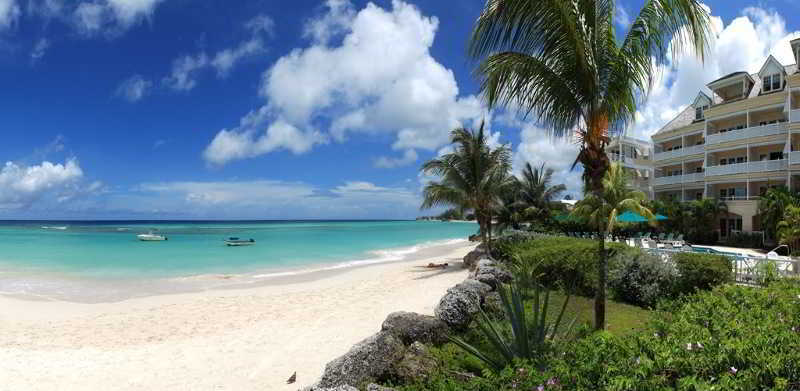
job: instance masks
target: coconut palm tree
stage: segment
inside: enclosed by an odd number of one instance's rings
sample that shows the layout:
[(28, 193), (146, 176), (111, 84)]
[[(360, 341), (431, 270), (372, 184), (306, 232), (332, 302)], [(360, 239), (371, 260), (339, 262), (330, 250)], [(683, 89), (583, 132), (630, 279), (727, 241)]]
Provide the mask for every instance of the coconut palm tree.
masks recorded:
[(430, 182), (424, 187), (422, 209), (438, 206), (449, 206), (473, 210), (480, 229), (482, 241), (487, 244), (491, 239), (493, 212), (500, 202), (500, 195), (513, 184), (510, 173), (511, 163), (511, 150), (506, 144), (492, 149), (487, 143), (483, 122), (477, 132), (462, 128), (457, 128), (451, 132), (450, 140), (455, 146), (455, 151), (433, 159), (423, 164), (421, 170), (427, 175), (437, 176), (439, 180)]
[[(602, 201), (603, 179), (610, 165), (605, 149), (611, 132), (623, 129), (634, 119), (637, 105), (647, 97), (659, 64), (671, 53), (682, 53), (691, 48), (702, 60), (711, 35), (708, 13), (698, 0), (647, 0), (623, 38), (617, 35), (614, 20), (615, 0), (488, 0), (472, 32), (469, 52), (479, 63), (477, 72), (481, 79), (482, 92), (491, 107), (499, 105), (517, 108), (524, 117), (531, 116), (555, 137), (574, 135), (580, 147), (575, 163), (582, 165), (586, 191)], [(599, 288), (595, 303), (595, 325), (599, 330), (605, 326), (605, 289), (607, 270), (607, 257), (603, 241), (599, 240), (598, 274)], [(597, 226), (602, 239), (606, 227)]]
[(637, 190), (630, 186), (628, 177), (622, 166), (618, 163), (613, 163), (602, 179), (603, 189), (602, 198), (598, 198), (598, 194), (594, 192), (586, 193), (584, 199), (578, 202), (572, 214), (585, 219), (595, 226), (603, 226), (605, 232), (611, 232), (619, 224), (618, 217), (626, 211), (632, 211), (653, 221), (654, 215), (651, 210), (646, 207), (647, 196), (644, 192)]
[(552, 180), (552, 176), (554, 172), (552, 168), (546, 168), (544, 162), (539, 168), (534, 168), (530, 163), (526, 163), (521, 174), (521, 179), (517, 178), (518, 187), (518, 205), (522, 210), (524, 215), (529, 218), (547, 219), (550, 214), (551, 202), (567, 189), (564, 184), (551, 185)]
[(781, 244), (786, 244), (790, 246), (793, 254), (797, 251), (798, 247), (797, 245), (800, 240), (800, 207), (791, 205), (789, 205), (785, 210), (783, 219), (777, 224), (777, 233)]

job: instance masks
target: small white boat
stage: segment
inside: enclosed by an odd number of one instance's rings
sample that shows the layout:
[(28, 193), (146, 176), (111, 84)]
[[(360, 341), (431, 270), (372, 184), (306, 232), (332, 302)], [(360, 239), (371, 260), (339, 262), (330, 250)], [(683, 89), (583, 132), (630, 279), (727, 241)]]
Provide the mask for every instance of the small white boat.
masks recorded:
[(137, 238), (141, 241), (164, 241), (168, 240), (167, 236), (150, 233), (146, 233), (148, 234), (141, 234), (137, 235)]
[(224, 239), (224, 243), (228, 246), (247, 246), (254, 245), (255, 243), (254, 239), (243, 240), (236, 237), (232, 237), (225, 240)]

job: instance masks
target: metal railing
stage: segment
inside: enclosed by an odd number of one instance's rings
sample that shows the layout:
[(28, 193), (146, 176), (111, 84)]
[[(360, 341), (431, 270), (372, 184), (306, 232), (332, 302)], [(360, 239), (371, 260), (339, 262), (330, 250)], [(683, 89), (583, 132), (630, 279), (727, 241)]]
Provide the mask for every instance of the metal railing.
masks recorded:
[(722, 165), (710, 166), (706, 167), (706, 176), (723, 175), (735, 174), (753, 172), (763, 172), (784, 170), (788, 168), (788, 159), (778, 159), (776, 160), (769, 160)]
[(755, 126), (742, 129), (728, 131), (722, 133), (708, 134), (706, 138), (706, 144), (715, 144), (724, 142), (744, 139), (749, 138), (766, 136), (778, 134), (786, 132), (788, 128), (786, 123), (775, 123), (759, 126)]
[(800, 151), (792, 151), (794, 152), (790, 152), (790, 163), (793, 164), (800, 164)]
[(679, 157), (690, 155), (703, 153), (705, 145), (701, 144), (702, 145), (695, 145), (669, 151), (659, 152), (654, 154), (654, 160), (664, 160)]
[(792, 109), (790, 113), (790, 118), (791, 122), (800, 122), (800, 109)]

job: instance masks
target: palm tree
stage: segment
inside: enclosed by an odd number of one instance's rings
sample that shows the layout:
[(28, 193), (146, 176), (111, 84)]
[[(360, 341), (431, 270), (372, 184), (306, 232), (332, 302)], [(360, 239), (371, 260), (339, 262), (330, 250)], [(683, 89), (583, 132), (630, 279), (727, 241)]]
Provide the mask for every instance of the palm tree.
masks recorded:
[(533, 168), (530, 163), (526, 163), (523, 169), (521, 179), (516, 179), (518, 186), (518, 204), (526, 217), (533, 218), (544, 219), (548, 218), (550, 214), (551, 202), (567, 189), (564, 184), (551, 185), (552, 180), (552, 176), (554, 172), (552, 168), (546, 168), (544, 163), (538, 168)]
[(510, 186), (511, 150), (506, 144), (492, 149), (487, 143), (483, 122), (477, 132), (461, 128), (453, 130), (450, 137), (451, 143), (456, 144), (455, 151), (433, 159), (423, 164), (421, 169), (425, 174), (439, 177), (439, 181), (433, 181), (424, 186), (422, 209), (438, 206), (450, 206), (473, 210), (480, 229), (482, 241), (488, 245), (491, 235), (493, 213), (500, 201), (500, 195)]
[(605, 232), (611, 232), (618, 223), (618, 216), (627, 211), (631, 211), (652, 220), (655, 215), (645, 206), (647, 197), (644, 192), (633, 189), (629, 184), (627, 175), (620, 163), (613, 163), (602, 180), (604, 190), (600, 193), (603, 197), (599, 199), (597, 193), (586, 193), (584, 199), (578, 202), (572, 213), (576, 216), (586, 219), (595, 226), (603, 226)]
[[(718, 221), (720, 217), (727, 217), (728, 213), (728, 206), (724, 201), (711, 198), (702, 198), (704, 199), (692, 201), (689, 205), (689, 224), (685, 232), (692, 232), (691, 238), (695, 241), (708, 241), (710, 227), (714, 227), (718, 225)], [(715, 235), (713, 241), (717, 240)]]
[[(526, 117), (531, 114), (557, 138), (575, 134), (581, 148), (573, 165), (582, 164), (586, 190), (599, 201), (603, 199), (603, 177), (611, 164), (604, 150), (609, 140), (609, 132), (621, 130), (634, 119), (636, 108), (647, 96), (657, 72), (655, 68), (671, 53), (682, 53), (690, 47), (701, 60), (711, 37), (709, 15), (698, 0), (647, 0), (622, 41), (618, 39), (614, 22), (615, 0), (488, 0), (473, 30), (469, 49), (470, 55), (479, 61), (477, 72), (481, 77), (481, 88), (490, 106), (501, 105), (515, 107)], [(605, 324), (605, 288), (607, 273), (607, 257), (603, 240), (599, 239), (598, 275), (599, 287), (595, 303), (595, 327), (601, 330)], [(598, 226), (601, 239), (606, 227)]]
[(793, 254), (797, 249), (797, 244), (800, 240), (800, 207), (791, 205), (786, 208), (783, 219), (777, 224), (777, 231), (779, 238), (781, 244), (786, 244), (790, 246)]
[(758, 207), (758, 211), (763, 229), (766, 233), (768, 238), (776, 238), (777, 225), (783, 219), (785, 211), (790, 205), (798, 206), (799, 203), (797, 197), (790, 192), (786, 187), (779, 187), (777, 188), (770, 188), (764, 195), (759, 198)]

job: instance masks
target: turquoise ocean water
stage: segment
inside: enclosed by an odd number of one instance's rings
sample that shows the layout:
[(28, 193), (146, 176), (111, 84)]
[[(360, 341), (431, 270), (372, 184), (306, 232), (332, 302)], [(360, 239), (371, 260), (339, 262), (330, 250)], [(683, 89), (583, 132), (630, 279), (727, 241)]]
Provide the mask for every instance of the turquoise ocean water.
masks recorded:
[[(451, 222), (383, 221), (344, 221), (192, 222), (178, 221), (140, 222), (134, 221), (50, 222), (0, 222), (0, 274), (28, 275), (45, 274), (71, 278), (110, 279), (165, 278), (217, 273), (252, 273), (301, 269), (307, 267), (389, 261), (425, 246), (466, 237), (476, 231), (476, 224)], [(244, 247), (226, 247), (222, 241), (229, 236), (255, 240), (257, 245)], [(168, 242), (140, 242), (135, 234), (151, 232), (168, 236)]]

